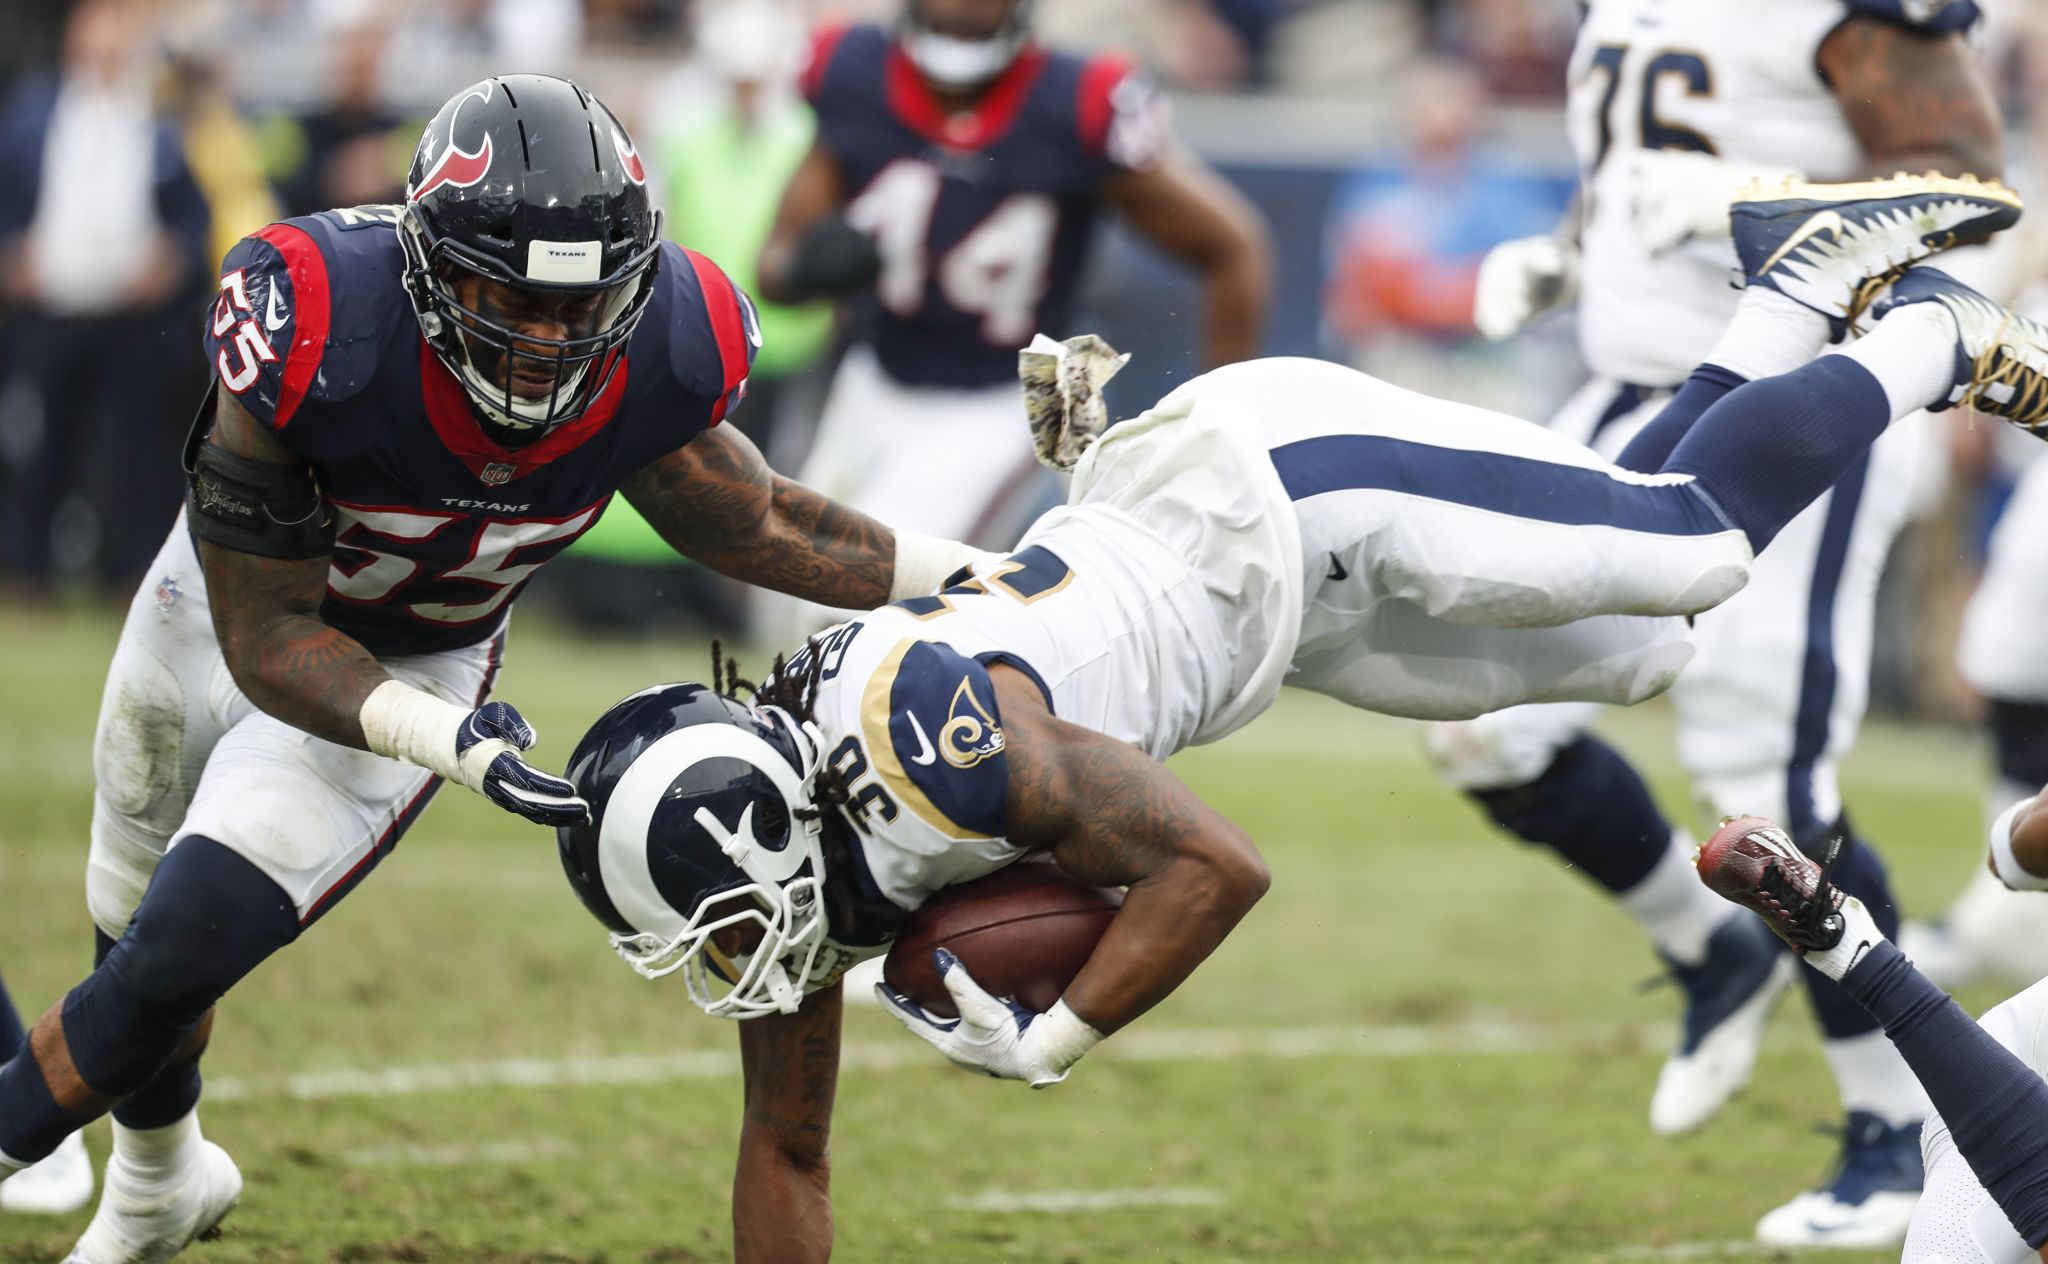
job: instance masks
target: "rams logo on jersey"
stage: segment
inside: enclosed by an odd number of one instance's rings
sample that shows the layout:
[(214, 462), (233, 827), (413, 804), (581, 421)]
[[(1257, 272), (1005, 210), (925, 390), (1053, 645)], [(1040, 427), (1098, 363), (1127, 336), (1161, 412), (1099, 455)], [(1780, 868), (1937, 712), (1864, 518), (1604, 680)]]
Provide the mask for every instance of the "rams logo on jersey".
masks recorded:
[(970, 768), (1005, 750), (1005, 738), (989, 709), (975, 696), (972, 677), (963, 676), (952, 697), (948, 719), (940, 730), (938, 745), (941, 756), (953, 767), (963, 769)]
[(958, 841), (1001, 837), (1008, 781), (1006, 739), (986, 667), (943, 642), (906, 638), (890, 648), (864, 684), (859, 735), (879, 782), (889, 799), (944, 836)]

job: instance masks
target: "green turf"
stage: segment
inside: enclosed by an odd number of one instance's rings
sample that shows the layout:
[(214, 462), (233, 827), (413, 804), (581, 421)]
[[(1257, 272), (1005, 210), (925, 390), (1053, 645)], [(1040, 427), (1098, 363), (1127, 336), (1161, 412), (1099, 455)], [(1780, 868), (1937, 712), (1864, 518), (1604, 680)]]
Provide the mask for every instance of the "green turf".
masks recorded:
[[(871, 1063), (845, 1074), (834, 1146), (839, 1261), (1359, 1261), (1764, 1259), (1738, 1246), (1757, 1216), (1821, 1173), (1832, 1143), (1812, 1130), (1837, 1113), (1801, 1002), (1783, 1011), (1755, 1086), (1707, 1133), (1678, 1143), (1650, 1137), (1643, 1119), (1673, 994), (1635, 990), (1655, 964), (1627, 922), (1546, 856), (1503, 842), (1425, 773), (1408, 727), (1293, 695), (1243, 735), (1180, 759), (1181, 773), (1259, 838), (1277, 876), (1271, 895), (1181, 993), (1046, 1094), (954, 1073), (869, 1008), (850, 1013), (847, 1038)], [(225, 1003), (207, 1073), (234, 1093), (206, 1107), (206, 1130), (238, 1157), (249, 1187), (222, 1240), (191, 1252), (195, 1264), (318, 1260), (672, 1262), (725, 1259), (737, 1084), (720, 1058), (674, 1059), (621, 1083), (619, 1058), (730, 1050), (734, 1031), (693, 1011), (678, 986), (641, 982), (613, 958), (561, 879), (549, 835), (453, 790), (365, 887)], [(75, 981), (90, 958), (80, 881), (90, 805), (90, 730), (118, 616), (95, 610), (0, 619), (0, 965), (24, 1009), (41, 1009)], [(1966, 734), (1879, 727), (1850, 768), (1849, 791), (1912, 907), (1935, 908), (1962, 883), (1977, 842), (1977, 749)], [(656, 680), (702, 673), (702, 646), (603, 646), (527, 620), (519, 626), (502, 688), (543, 730), (542, 760), (558, 765), (589, 718), (618, 696)], [(1140, 1189), (1203, 1197), (1205, 1204), (1062, 1213), (972, 1210), (957, 1204), (982, 1194)], [(332, 1073), (456, 1063), (490, 1082), (389, 1096), (336, 1095)], [(0, 1261), (59, 1260), (85, 1220), (0, 1217)], [(1654, 707), (1609, 725), (1649, 759), (1674, 805), (1667, 718)], [(1207, 1047), (1220, 1035), (1247, 1041), (1270, 1029), (1312, 1029), (1259, 1054)], [(532, 1086), (567, 1066), (579, 1083)], [(1134, 1056), (1208, 1050), (1203, 1060)]]

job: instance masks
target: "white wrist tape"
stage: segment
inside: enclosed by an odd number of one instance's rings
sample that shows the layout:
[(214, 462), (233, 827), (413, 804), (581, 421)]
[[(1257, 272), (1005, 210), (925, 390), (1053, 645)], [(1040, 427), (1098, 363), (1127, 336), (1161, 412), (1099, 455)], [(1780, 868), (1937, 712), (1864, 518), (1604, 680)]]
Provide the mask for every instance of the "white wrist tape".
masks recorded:
[(2034, 874), (2023, 868), (2014, 854), (2011, 837), (2013, 827), (2022, 811), (2037, 806), (2038, 799), (2024, 799), (2010, 806), (1990, 828), (1990, 852), (1994, 873), (2007, 888), (2017, 891), (2048, 891), (2048, 877)]
[[(515, 748), (499, 739), (476, 743), (459, 761), (455, 750), (458, 733), (472, 712), (394, 679), (382, 683), (365, 700), (359, 714), (367, 748), (376, 754), (409, 762), (481, 793), (484, 772), (496, 755)], [(476, 756), (488, 749), (488, 755), (480, 760)]]
[(1076, 1015), (1062, 998), (1051, 1009), (1033, 1021), (1032, 1030), (1038, 1037), (1040, 1051), (1047, 1065), (1061, 1076), (1106, 1037)]
[(997, 556), (953, 540), (938, 538), (898, 529), (895, 533), (896, 547), (890, 601), (934, 594), (946, 578), (959, 569)]

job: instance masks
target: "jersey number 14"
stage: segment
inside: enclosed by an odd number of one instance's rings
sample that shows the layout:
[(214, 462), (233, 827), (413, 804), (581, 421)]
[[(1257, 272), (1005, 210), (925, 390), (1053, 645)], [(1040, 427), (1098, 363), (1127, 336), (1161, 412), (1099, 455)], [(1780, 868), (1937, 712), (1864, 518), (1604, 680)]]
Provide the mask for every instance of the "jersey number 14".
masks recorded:
[(913, 317), (924, 307), (927, 281), (935, 281), (944, 300), (961, 312), (980, 317), (982, 337), (996, 346), (1021, 346), (1035, 330), (1037, 308), (1045, 293), (1059, 209), (1053, 199), (1041, 193), (1014, 192), (934, 261), (929, 245), (933, 218), (944, 181), (940, 171), (928, 162), (905, 158), (889, 163), (847, 207), (846, 218), (854, 227), (873, 236), (883, 265), (876, 289), (883, 306), (900, 317)]

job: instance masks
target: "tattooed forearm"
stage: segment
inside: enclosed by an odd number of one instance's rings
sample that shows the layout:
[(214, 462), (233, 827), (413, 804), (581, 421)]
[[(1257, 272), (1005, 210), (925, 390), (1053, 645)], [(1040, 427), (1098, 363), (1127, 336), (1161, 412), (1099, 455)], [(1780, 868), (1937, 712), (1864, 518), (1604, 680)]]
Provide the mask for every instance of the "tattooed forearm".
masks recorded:
[(894, 571), (895, 539), (888, 527), (771, 471), (751, 442), (727, 427), (709, 432), (636, 474), (623, 488), (627, 499), (675, 550), (733, 578), (836, 607), (864, 609), (887, 603)]
[(1851, 16), (1835, 29), (1822, 44), (1817, 59), (1864, 151), (1869, 174), (1886, 175), (1901, 169), (1994, 177), (2002, 174), (2003, 136), (1990, 86), (1961, 36), (1928, 34), (1868, 16)]
[(1004, 729), (1010, 781), (1005, 803), (1006, 829), (1013, 842), (1049, 850), (1062, 868), (1087, 882), (1128, 887), (1124, 905), (1064, 998), (1076, 1014), (1103, 1033), (1115, 1031), (1163, 999), (1206, 958), (1267, 889), (1271, 878), (1250, 838), (1142, 750), (1052, 717), (1033, 684), (1011, 668), (991, 669)]
[(365, 746), (359, 715), (364, 698), (390, 675), (359, 642), (321, 621), (316, 612), (325, 589), (328, 560), (283, 561), (234, 552), (201, 542), (200, 551), (216, 633), (227, 665), (237, 685), (261, 710), (320, 738), (358, 748)]

